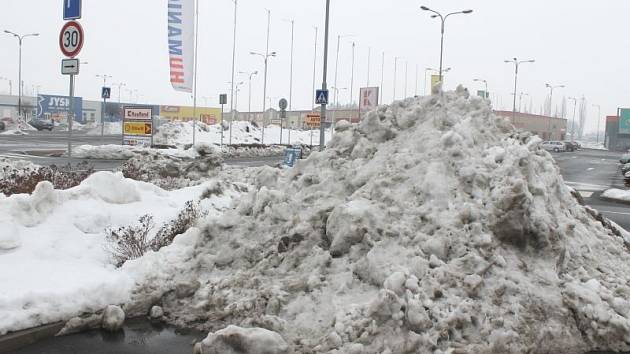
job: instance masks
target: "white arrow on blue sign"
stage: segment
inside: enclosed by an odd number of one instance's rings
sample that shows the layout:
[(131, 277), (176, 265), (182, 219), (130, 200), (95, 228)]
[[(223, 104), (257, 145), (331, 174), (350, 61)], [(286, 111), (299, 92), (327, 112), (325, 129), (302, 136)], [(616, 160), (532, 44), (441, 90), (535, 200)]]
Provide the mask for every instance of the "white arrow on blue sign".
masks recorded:
[(328, 104), (328, 90), (316, 90), (316, 104)]
[(81, 18), (82, 2), (81, 0), (63, 0), (63, 16), (64, 20), (72, 20)]

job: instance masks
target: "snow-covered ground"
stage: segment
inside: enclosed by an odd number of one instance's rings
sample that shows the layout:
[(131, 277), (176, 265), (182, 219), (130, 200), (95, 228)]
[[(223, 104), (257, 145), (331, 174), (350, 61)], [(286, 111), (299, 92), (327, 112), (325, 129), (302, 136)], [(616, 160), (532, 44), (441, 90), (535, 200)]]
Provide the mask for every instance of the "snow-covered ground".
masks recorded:
[[(155, 143), (160, 144), (181, 146), (191, 144), (193, 139), (193, 122), (169, 122), (160, 126), (154, 138)], [(262, 134), (262, 130), (254, 126), (248, 122), (236, 121), (232, 123), (232, 133), (231, 144), (261, 144)], [(290, 134), (290, 144), (296, 144), (311, 145), (311, 134), (313, 145), (319, 145), (319, 130), (315, 130), (309, 131), (282, 129), (282, 144), (289, 144), (289, 132)], [(221, 145), (221, 125), (208, 125), (197, 122), (195, 138), (196, 142), (201, 142), (218, 145)], [(275, 125), (270, 125), (265, 128), (264, 143), (267, 145), (281, 144), (280, 137), (280, 127)], [(227, 145), (230, 141), (229, 123), (226, 122), (223, 132), (223, 143)], [(330, 137), (330, 130), (326, 131), (326, 142)]]
[[(201, 350), (272, 347), (276, 353), (580, 353), (595, 350), (630, 351), (630, 238), (578, 203), (565, 184), (551, 155), (540, 148), (540, 138), (515, 130), (507, 119), (494, 116), (487, 102), (458, 87), (458, 91), (397, 102), (367, 114), (359, 126), (341, 122), (324, 152), (314, 152), (291, 169), (265, 168), (235, 170), (219, 177), (220, 181), (241, 182), (220, 195), (234, 205), (207, 217), (202, 224), (177, 238), (175, 244), (125, 264), (119, 271), (106, 265), (97, 228), (131, 223), (140, 213), (172, 214), (182, 201), (203, 192), (201, 186), (167, 192), (111, 174), (97, 174), (98, 179), (67, 191), (52, 191), (44, 184), (31, 196), (20, 195), (0, 200), (4, 228), (6, 244), (18, 247), (0, 254), (0, 284), (27, 282), (21, 293), (0, 288), (0, 322), (0, 331), (62, 318), (84, 311), (102, 309), (106, 303), (123, 303), (126, 315), (146, 315), (154, 304), (163, 307), (166, 321), (180, 326), (197, 327), (213, 333), (196, 347)], [(51, 260), (50, 269), (63, 266), (63, 262), (86, 261), (79, 274), (95, 269), (85, 292), (79, 281), (62, 304), (43, 275), (43, 266), (14, 276), (15, 251)], [(109, 293), (95, 294), (94, 289), (110, 289), (102, 281), (120, 285)], [(73, 256), (52, 259), (56, 251)], [(67, 266), (64, 273), (71, 278), (75, 267)], [(77, 242), (62, 242), (64, 237), (77, 237)]]
[(582, 148), (600, 150), (608, 150), (604, 145), (603, 143), (591, 142), (580, 142), (580, 144)]
[(101, 124), (97, 123), (91, 125), (86, 127), (87, 135), (101, 135), (102, 129), (104, 135), (122, 135), (122, 122), (105, 122), (105, 126), (101, 126)]
[[(147, 213), (153, 215), (155, 224), (159, 225), (175, 217), (188, 200), (199, 200), (201, 195), (215, 183), (210, 181), (197, 186), (167, 192), (151, 184), (123, 178), (121, 174), (97, 172), (79, 186), (68, 190), (53, 190), (49, 183), (41, 183), (32, 195), (14, 195), (8, 198), (0, 194), (0, 258), (0, 315), (0, 333), (71, 318), (83, 312), (94, 312), (109, 304), (121, 304), (129, 301), (134, 285), (134, 272), (114, 268), (111, 262), (104, 231), (109, 227), (127, 226), (136, 222), (139, 216)], [(210, 217), (219, 216), (239, 192), (227, 189), (224, 193), (202, 200), (202, 207), (210, 212)], [(182, 252), (180, 244), (190, 242), (190, 237), (181, 237), (159, 257)]]
[(630, 202), (630, 190), (612, 189), (608, 189), (601, 194), (601, 197), (620, 201), (625, 202)]

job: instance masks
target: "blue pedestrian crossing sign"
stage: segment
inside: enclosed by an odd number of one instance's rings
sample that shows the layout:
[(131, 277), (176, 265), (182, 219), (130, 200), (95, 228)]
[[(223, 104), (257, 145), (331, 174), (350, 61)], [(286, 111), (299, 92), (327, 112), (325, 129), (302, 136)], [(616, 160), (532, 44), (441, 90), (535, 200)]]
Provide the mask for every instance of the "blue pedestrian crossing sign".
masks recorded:
[(81, 9), (82, 7), (81, 0), (63, 0), (63, 16), (64, 20), (71, 20), (80, 19), (81, 17)]
[(102, 93), (101, 98), (105, 99), (109, 99), (111, 95), (111, 88), (109, 87), (102, 87)]
[(327, 90), (316, 90), (316, 104), (328, 104), (328, 100), (329, 94), (328, 96), (329, 91)]

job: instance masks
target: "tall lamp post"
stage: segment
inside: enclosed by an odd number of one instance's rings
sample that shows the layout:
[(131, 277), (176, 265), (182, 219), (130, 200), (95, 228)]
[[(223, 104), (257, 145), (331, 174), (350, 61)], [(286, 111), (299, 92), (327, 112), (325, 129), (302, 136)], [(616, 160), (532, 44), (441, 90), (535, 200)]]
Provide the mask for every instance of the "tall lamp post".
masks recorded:
[(546, 87), (550, 89), (549, 109), (549, 122), (548, 126), (549, 134), (550, 134), (549, 139), (552, 139), (552, 127), (551, 125), (552, 117), (551, 109), (552, 105), (553, 93), (554, 89), (559, 88), (564, 88), (567, 86), (563, 85), (552, 85), (548, 83), (546, 83)]
[(515, 66), (515, 71), (514, 90), (513, 111), (512, 120), (512, 124), (515, 124), (516, 108), (516, 104), (517, 88), (518, 74), (519, 70), (519, 66), (524, 63), (533, 63), (536, 61), (534, 60), (524, 60), (520, 61), (516, 58), (511, 59), (513, 60), (506, 60), (503, 62), (508, 63), (513, 63)]
[(5, 33), (12, 35), (18, 39), (19, 49), (19, 56), (18, 79), (18, 117), (22, 117), (22, 93), (23, 89), (22, 80), (22, 43), (25, 38), (39, 36), (39, 33), (36, 33), (21, 35), (8, 30), (4, 30)]
[[(337, 81), (338, 77), (338, 66), (339, 58), (340, 46), (340, 42), (342, 38), (350, 37), (353, 35), (338, 35), (337, 40), (336, 58), (335, 69), (334, 82), (334, 86), (337, 87), (338, 83)], [(335, 115), (336, 111), (333, 111), (332, 114), (331, 126), (331, 130), (334, 134), (335, 122), (336, 118)], [(338, 96), (334, 95), (335, 101), (335, 103), (338, 107)]]
[(270, 26), (271, 11), (267, 9), (267, 31), (266, 50), (264, 54), (255, 52), (250, 52), (250, 55), (254, 55), (261, 56), (264, 61), (264, 76), (263, 99), (262, 124), (261, 144), (264, 144), (265, 119), (266, 101), (267, 82), (268, 66), (268, 61), (269, 57), (276, 57), (276, 52), (269, 53)]
[(553, 94), (554, 89), (559, 88), (564, 88), (567, 86), (563, 85), (552, 85), (548, 83), (546, 83), (546, 87), (550, 89), (549, 111), (549, 113), (550, 117), (552, 115), (551, 110), (553, 106), (552, 104)]
[(441, 34), (440, 57), (440, 67), (439, 72), (440, 78), (440, 82), (442, 82), (443, 55), (444, 43), (445, 22), (448, 17), (452, 15), (461, 14), (469, 14), (474, 11), (470, 9), (456, 12), (448, 13), (445, 17), (440, 13), (425, 6), (421, 6), (421, 10), (432, 12), (433, 14), (430, 18), (435, 18), (439, 17), (441, 21)]
[(248, 76), (248, 84), (249, 82), (248, 91), (248, 112), (250, 120), (251, 120), (251, 89), (252, 77), (258, 74), (258, 71), (248, 72), (239, 71), (239, 74), (244, 74)]
[[(313, 70), (313, 82), (312, 93), (311, 95), (312, 99), (311, 110), (314, 109), (315, 105), (316, 80), (316, 73), (317, 57), (317, 53), (318, 31), (318, 27), (314, 26), (315, 33), (314, 48)], [(312, 129), (311, 131), (311, 136), (312, 134)]]
[(597, 104), (594, 104), (591, 106), (599, 108), (598, 109), (597, 122), (597, 141), (596, 139), (597, 145), (599, 142), (600, 122), (601, 118), (601, 106)]
[(118, 88), (118, 103), (121, 103), (121, 88), (127, 84), (121, 82), (119, 83), (113, 83), (112, 86), (117, 86)]
[(575, 133), (576, 128), (575, 121), (577, 106), (577, 101), (578, 99), (574, 97), (568, 97), (568, 100), (573, 100), (574, 102), (574, 107), (572, 121), (572, 134), (571, 132), (572, 137), (572, 141), (574, 141)]
[(529, 97), (529, 94), (522, 92), (519, 95), (519, 103), (518, 110), (520, 114), (522, 111), (521, 104), (522, 106), (522, 97), (525, 96)]
[[(234, 4), (233, 27), (233, 42), (231, 80), (231, 90), (230, 107), (230, 111), (231, 117), (229, 127), (230, 132), (229, 137), (229, 143), (231, 146), (232, 128), (232, 123), (234, 120), (234, 94), (235, 86), (234, 88), (235, 76), (235, 69), (236, 47), (237, 21), (238, 0), (233, 0)], [(221, 132), (223, 132), (223, 118), (222, 116), (221, 125)], [(250, 81), (250, 104), (251, 102), (251, 79)], [(251, 113), (251, 107), (250, 110)]]

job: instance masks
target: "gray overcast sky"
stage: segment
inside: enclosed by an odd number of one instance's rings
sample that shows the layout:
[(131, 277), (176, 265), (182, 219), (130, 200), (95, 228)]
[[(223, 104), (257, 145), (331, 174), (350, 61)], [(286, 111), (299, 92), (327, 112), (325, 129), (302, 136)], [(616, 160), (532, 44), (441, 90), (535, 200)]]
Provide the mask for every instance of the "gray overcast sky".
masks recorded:
[[(356, 41), (355, 97), (359, 87), (367, 84), (367, 51), (372, 46), (371, 85), (380, 85), (382, 52), (386, 51), (383, 102), (390, 102), (393, 94), (394, 56), (402, 57), (398, 67), (397, 98), (403, 98), (405, 62), (408, 61), (408, 96), (415, 93), (415, 65), (420, 67), (418, 92), (422, 94), (423, 68), (439, 66), (439, 23), (418, 8), (422, 4), (444, 12), (473, 8), (474, 14), (449, 17), (447, 24), (445, 46), (445, 67), (453, 67), (446, 79), (447, 89), (462, 83), (474, 92), (482, 86), (472, 80), (478, 77), (489, 80), (489, 90), (500, 95), (503, 108), (509, 109), (513, 84), (513, 66), (502, 62), (508, 58), (536, 59), (536, 63), (522, 65), (518, 90), (532, 94), (536, 114), (547, 93), (545, 82), (568, 85), (554, 93), (554, 101), (559, 105), (563, 95), (580, 97), (584, 94), (589, 101), (589, 130), (594, 130), (596, 110), (590, 104), (602, 104), (602, 115), (615, 114), (617, 106), (630, 106), (630, 91), (625, 86), (630, 76), (627, 58), (630, 51), (630, 37), (625, 26), (630, 8), (630, 0), (579, 1), (573, 0), (533, 0), (523, 1), (501, 0), (428, 0), (421, 2), (414, 0), (331, 0), (331, 33), (328, 84), (334, 85), (336, 34), (351, 34), (355, 37), (342, 39), (339, 70), (339, 87), (350, 87), (351, 42)], [(99, 98), (101, 82), (95, 75), (105, 73), (114, 77), (110, 82), (125, 82), (128, 88), (137, 89), (143, 102), (161, 104), (193, 104), (189, 94), (172, 91), (169, 80), (166, 22), (166, 0), (84, 0), (82, 24), (86, 33), (86, 42), (79, 59), (87, 62), (77, 80), (79, 95), (93, 99)], [(290, 24), (283, 19), (295, 18), (294, 108), (308, 108), (311, 102), (314, 26), (320, 26), (317, 71), (317, 86), (321, 86), (323, 43), (324, 0), (239, 0), (237, 71), (263, 70), (262, 59), (248, 55), (250, 50), (265, 51), (266, 7), (272, 11), (270, 50), (278, 51), (279, 57), (270, 60), (268, 91), (275, 107), (279, 96), (288, 96), (290, 39)], [(40, 38), (26, 38), (23, 49), (23, 76), (26, 94), (30, 94), (32, 85), (41, 85), (41, 94), (67, 94), (68, 79), (59, 74), (61, 54), (58, 48), (58, 34), (62, 23), (62, 0), (1, 0), (0, 27), (19, 33), (40, 32)], [(229, 93), (231, 62), (233, 2), (229, 0), (200, 0), (199, 102), (217, 106), (219, 92)], [(10, 35), (0, 34), (0, 76), (12, 78), (16, 93), (17, 71), (17, 40)], [(262, 109), (262, 74), (253, 80), (252, 109)], [(247, 85), (239, 96), (239, 110), (247, 110)], [(0, 81), (0, 93), (8, 91), (7, 81)], [(342, 91), (340, 101), (349, 101), (349, 92)]]

